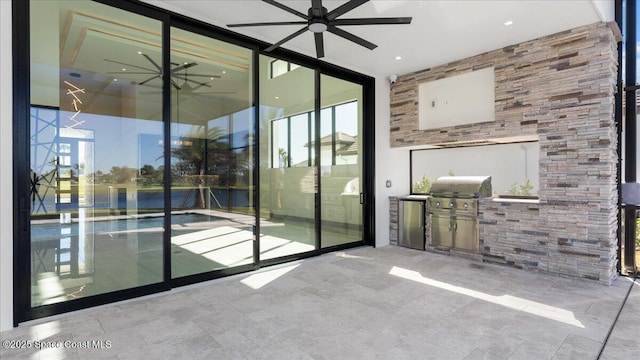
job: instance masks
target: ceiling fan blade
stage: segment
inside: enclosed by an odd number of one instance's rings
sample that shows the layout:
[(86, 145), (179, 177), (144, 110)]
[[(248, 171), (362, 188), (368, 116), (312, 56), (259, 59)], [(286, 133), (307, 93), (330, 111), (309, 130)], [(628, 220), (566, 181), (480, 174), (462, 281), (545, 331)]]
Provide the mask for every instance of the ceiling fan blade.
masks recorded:
[(121, 71), (118, 71), (114, 72), (106, 72), (106, 74), (127, 74), (144, 75), (154, 75), (158, 73), (156, 72), (139, 72)]
[(216, 78), (220, 78), (222, 77), (218, 75), (204, 74), (193, 74), (189, 73), (188, 76), (191, 77), (201, 77)]
[(259, 26), (280, 25), (303, 25), (309, 23), (306, 21), (291, 21), (287, 22), (275, 22), (255, 23), (233, 24), (226, 25), (231, 28), (236, 27), (240, 27)]
[(315, 41), (316, 48), (317, 58), (321, 58), (324, 57), (324, 49), (323, 34), (321, 33), (314, 33)]
[(355, 35), (331, 25), (327, 27), (327, 31), (344, 38), (371, 50), (375, 49), (378, 46), (374, 44)]
[(194, 66), (198, 65), (198, 64), (194, 62), (189, 62), (191, 63), (184, 64), (175, 68), (171, 69), (172, 76), (173, 75), (177, 72), (182, 70), (187, 69)]
[(322, 4), (322, 0), (311, 0), (312, 4), (311, 11), (313, 16), (318, 17), (322, 16), (322, 8), (323, 8)]
[[(175, 75), (173, 76), (186, 82), (197, 84), (200, 86), (202, 86), (211, 87), (211, 86), (205, 83), (197, 81), (190, 79), (186, 76), (179, 75)], [(190, 76), (192, 75), (187, 75)]]
[(174, 87), (175, 89), (180, 90), (181, 90), (181, 88), (173, 78), (172, 76), (170, 80), (171, 82), (171, 83)]
[(333, 20), (347, 12), (369, 1), (370, 0), (352, 0), (348, 2), (331, 11), (327, 13), (327, 17), (326, 15), (327, 20)]
[(287, 6), (277, 2), (273, 0), (263, 0), (263, 2), (265, 2), (269, 4), (279, 8), (290, 13), (298, 16), (306, 20), (309, 19), (307, 15), (300, 12)]
[(158, 71), (162, 71), (162, 68), (152, 59), (148, 55), (143, 53), (142, 55), (157, 68)]
[(155, 74), (156, 70), (138, 66), (117, 61), (106, 59), (103, 60), (105, 61), (122, 65), (130, 67), (145, 70)]
[(137, 84), (139, 85), (143, 85), (150, 81), (151, 81), (160, 77), (162, 75), (158, 74), (156, 75), (151, 77)]
[(277, 48), (284, 43), (298, 36), (307, 31), (308, 26), (306, 26), (301, 29), (283, 39), (264, 50), (268, 52), (273, 50)]
[(382, 25), (387, 24), (391, 25), (396, 24), (410, 24), (413, 18), (410, 17), (398, 17), (394, 18), (372, 18), (350, 19), (337, 19), (330, 22), (331, 25), (337, 25), (335, 26), (344, 25)]

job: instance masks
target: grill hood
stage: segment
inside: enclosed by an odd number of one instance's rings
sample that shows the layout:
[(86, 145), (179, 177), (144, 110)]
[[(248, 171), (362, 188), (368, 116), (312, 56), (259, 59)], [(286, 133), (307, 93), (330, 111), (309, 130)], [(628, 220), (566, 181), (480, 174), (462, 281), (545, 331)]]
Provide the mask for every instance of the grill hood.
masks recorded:
[(444, 176), (436, 179), (433, 183), (430, 190), (430, 195), (434, 196), (457, 197), (491, 197), (492, 195), (491, 176)]

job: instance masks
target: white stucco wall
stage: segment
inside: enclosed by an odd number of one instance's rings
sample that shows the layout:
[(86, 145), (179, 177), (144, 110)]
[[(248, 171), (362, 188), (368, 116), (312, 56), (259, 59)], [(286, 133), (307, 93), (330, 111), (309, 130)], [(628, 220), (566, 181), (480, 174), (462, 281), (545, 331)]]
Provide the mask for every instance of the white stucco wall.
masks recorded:
[[(410, 191), (409, 169), (410, 165), (409, 156), (410, 147), (393, 149), (390, 146), (390, 82), (386, 76), (378, 76), (376, 80), (375, 137), (375, 169), (376, 179), (375, 183), (376, 201), (375, 213), (376, 223), (376, 247), (389, 245), (389, 196), (395, 196), (408, 195)], [(387, 189), (386, 184), (387, 179), (391, 181), (392, 186)]]
[(13, 292), (12, 257), (13, 251), (12, 232), (12, 206), (13, 202), (12, 193), (12, 80), (11, 74), (12, 70), (11, 60), (12, 52), (12, 32), (11, 1), (0, 0), (0, 75), (0, 135), (0, 183), (0, 332), (13, 327), (13, 309), (12, 296)]

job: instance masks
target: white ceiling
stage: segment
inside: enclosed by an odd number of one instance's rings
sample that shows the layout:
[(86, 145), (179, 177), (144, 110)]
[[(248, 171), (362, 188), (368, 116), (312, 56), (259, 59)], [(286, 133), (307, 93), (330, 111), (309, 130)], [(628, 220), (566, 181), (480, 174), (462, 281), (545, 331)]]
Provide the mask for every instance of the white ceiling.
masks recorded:
[[(341, 28), (378, 45), (376, 49), (370, 50), (330, 33), (325, 33), (325, 61), (374, 76), (387, 76), (393, 74), (402, 74), (431, 67), (583, 25), (601, 21), (613, 21), (614, 0), (499, 0), (495, 1), (433, 0), (426, 1), (410, 0), (372, 0), (338, 18), (384, 17), (413, 16), (411, 25), (389, 25), (345, 26)], [(259, 0), (145, 0), (151, 4), (222, 27), (236, 23), (284, 21), (300, 21), (298, 17)], [(234, 28), (236, 32), (271, 43), (275, 43), (301, 28), (299, 25)], [(308, 32), (282, 45), (283, 47), (315, 58), (315, 48), (312, 33)], [(311, 0), (282, 0), (278, 1), (305, 14), (311, 5)], [(346, 2), (345, 0), (324, 0), (323, 5), (330, 11)], [(505, 26), (506, 21), (512, 21), (513, 25)]]

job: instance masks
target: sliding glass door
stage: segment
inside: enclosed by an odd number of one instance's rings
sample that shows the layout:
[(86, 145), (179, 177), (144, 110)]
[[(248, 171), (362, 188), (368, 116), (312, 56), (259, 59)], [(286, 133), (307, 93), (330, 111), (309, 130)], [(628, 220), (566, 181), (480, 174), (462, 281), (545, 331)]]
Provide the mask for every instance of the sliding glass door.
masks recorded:
[(363, 212), (361, 182), (363, 171), (362, 136), (363, 92), (362, 85), (322, 74), (321, 79), (321, 124), (320, 136), (321, 212), (321, 236), (323, 248), (362, 241), (363, 237)]
[(363, 211), (361, 181), (363, 172), (362, 133), (363, 105), (363, 89), (362, 85), (322, 74), (318, 77), (316, 71), (284, 60), (260, 56), (260, 139), (261, 215), (260, 260), (266, 260), (355, 243), (363, 241)]
[(260, 125), (260, 260), (266, 260), (310, 252), (317, 249), (317, 237), (316, 230), (317, 216), (316, 212), (318, 187), (316, 156), (314, 145), (315, 131), (315, 70), (266, 56), (260, 56)]
[(171, 28), (171, 126), (170, 149), (171, 183), (171, 270), (173, 278), (235, 267), (254, 263), (253, 246), (255, 218), (254, 203), (254, 120), (252, 74), (252, 50), (177, 28)]
[(163, 282), (163, 258), (164, 204), (163, 197), (149, 194), (163, 194), (163, 175), (143, 167), (147, 161), (162, 155), (161, 145), (144, 143), (147, 138), (162, 139), (164, 133), (161, 119), (162, 95), (158, 92), (139, 95), (144, 92), (158, 90), (154, 83), (146, 83), (141, 69), (154, 68), (145, 58), (158, 59), (161, 55), (161, 22), (93, 2), (79, 1), (31, 1), (30, 193), (31, 217), (30, 227), (31, 291), (31, 307), (46, 305), (156, 283)]

